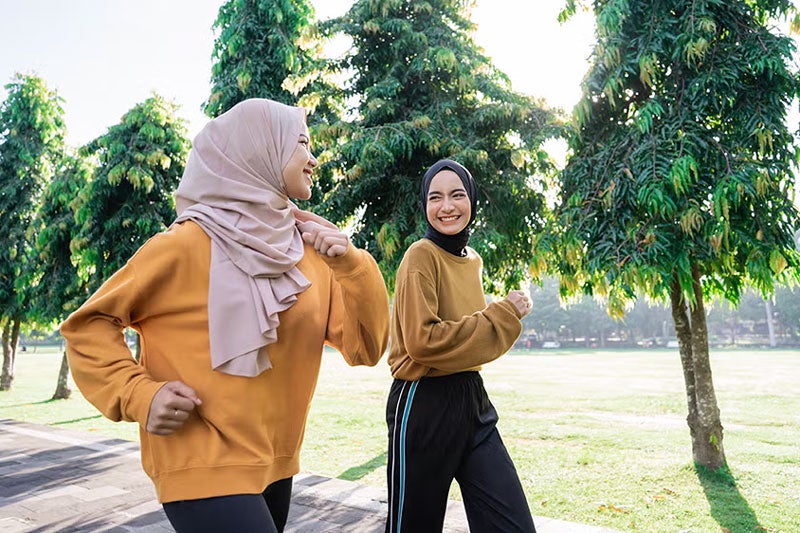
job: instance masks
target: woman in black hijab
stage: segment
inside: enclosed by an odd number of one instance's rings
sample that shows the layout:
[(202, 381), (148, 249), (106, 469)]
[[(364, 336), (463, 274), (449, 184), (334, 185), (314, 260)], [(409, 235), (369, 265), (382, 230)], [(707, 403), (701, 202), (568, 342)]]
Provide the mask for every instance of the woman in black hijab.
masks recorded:
[(469, 203), (470, 213), (467, 223), (463, 229), (453, 234), (443, 234), (433, 227), (430, 219), (426, 214), (427, 229), (424, 237), (432, 241), (443, 249), (454, 255), (461, 256), (466, 256), (466, 248), (469, 238), (469, 227), (475, 219), (478, 191), (471, 173), (464, 167), (457, 162), (444, 158), (436, 163), (427, 170), (423, 178), (421, 188), (421, 200), (424, 212), (428, 209), (428, 196), (432, 180), (443, 171), (448, 170), (455, 174), (460, 180)]
[(457, 162), (445, 159), (434, 164), (424, 175), (421, 186), (421, 202), (428, 226), (424, 237), (410, 246), (398, 268), (391, 331), (391, 346), (388, 359), (394, 379), (388, 399), (386, 416), (389, 433), (388, 467), (389, 513), (385, 531), (392, 533), (410, 532), (421, 533), (442, 531), (449, 487), (454, 479), (459, 483), (471, 532), (534, 532), (535, 528), (518, 475), (496, 427), (498, 416), (488, 397), (479, 372), (482, 366), (507, 352), (521, 333), (521, 319), (530, 312), (531, 300), (523, 291), (511, 291), (505, 299), (487, 304), (482, 288), (482, 260), (469, 245), (469, 228), (475, 219), (478, 191), (471, 173)]

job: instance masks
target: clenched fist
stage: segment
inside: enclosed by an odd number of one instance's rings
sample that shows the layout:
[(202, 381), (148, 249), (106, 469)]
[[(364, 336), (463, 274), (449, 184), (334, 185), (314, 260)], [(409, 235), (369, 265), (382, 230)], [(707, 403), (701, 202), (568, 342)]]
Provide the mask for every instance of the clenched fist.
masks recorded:
[(308, 211), (297, 209), (293, 209), (293, 213), (297, 221), (297, 225), (305, 242), (312, 245), (317, 252), (328, 257), (336, 257), (342, 255), (347, 251), (349, 244), (349, 238), (343, 233), (333, 224), (324, 218)]
[(168, 435), (180, 429), (193, 410), (202, 403), (192, 388), (179, 381), (173, 381), (167, 383), (155, 394), (151, 403), (145, 430), (157, 435)]
[(507, 295), (506, 300), (513, 304), (521, 318), (529, 314), (532, 306), (532, 301), (528, 294), (524, 291), (518, 290), (513, 290)]

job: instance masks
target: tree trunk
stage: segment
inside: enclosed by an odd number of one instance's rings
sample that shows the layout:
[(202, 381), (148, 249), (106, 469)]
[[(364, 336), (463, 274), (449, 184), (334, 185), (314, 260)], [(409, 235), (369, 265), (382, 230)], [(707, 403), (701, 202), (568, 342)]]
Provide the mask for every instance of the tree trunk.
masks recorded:
[(707, 328), (699, 269), (693, 265), (693, 289), (695, 301), (691, 309), (687, 310), (686, 301), (675, 276), (671, 288), (672, 314), (678, 341), (685, 382), (688, 409), (687, 422), (692, 442), (694, 463), (715, 472), (726, 465), (723, 444), (723, 429), (720, 419), (720, 414), (715, 394), (709, 356)]
[(16, 351), (19, 337), (21, 322), (21, 317), (15, 316), (10, 318), (4, 325), (2, 334), (3, 354), (3, 362), (2, 373), (0, 376), (0, 391), (6, 391), (11, 389), (14, 377)]
[(63, 354), (62, 360), (58, 377), (57, 385), (52, 399), (55, 400), (69, 398), (72, 392), (68, 385), (69, 366), (66, 351)]
[(777, 345), (774, 326), (772, 305), (770, 300), (766, 298), (765, 302), (766, 320), (768, 329), (769, 341), (769, 346), (774, 349)]
[(628, 334), (627, 343), (634, 347), (637, 346), (638, 341), (637, 340), (637, 333), (635, 329), (631, 327), (632, 328), (627, 328), (627, 329)]
[(738, 322), (738, 317), (734, 315), (730, 320), (730, 341), (732, 346), (735, 347), (737, 342), (736, 331), (737, 333), (738, 326), (739, 320)]
[(6, 369), (12, 367), (11, 360), (10, 340), (11, 324), (11, 319), (0, 319), (0, 328), (2, 331), (2, 372), (0, 375), (0, 390), (7, 390), (7, 388), (2, 387), (2, 382), (4, 382), (7, 373)]
[(671, 286), (671, 309), (676, 335), (678, 340), (679, 352), (683, 370), (688, 411), (687, 420), (690, 430), (696, 425), (697, 415), (697, 404), (696, 400), (694, 366), (692, 352), (691, 328), (685, 299), (677, 280), (675, 277)]

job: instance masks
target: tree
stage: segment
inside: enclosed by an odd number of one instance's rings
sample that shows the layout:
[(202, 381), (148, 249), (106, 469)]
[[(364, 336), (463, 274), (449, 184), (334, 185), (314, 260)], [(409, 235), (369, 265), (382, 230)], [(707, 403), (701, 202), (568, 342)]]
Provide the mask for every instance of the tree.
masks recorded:
[(51, 177), (54, 166), (59, 159), (64, 145), (65, 129), (60, 97), (48, 88), (43, 80), (33, 75), (17, 74), (5, 87), (9, 95), (0, 108), (0, 234), (3, 240), (0, 249), (0, 324), (2, 328), (3, 362), (0, 390), (8, 390), (13, 383), (17, 342), (27, 310), (28, 288), (21, 280), (21, 274), (38, 269), (37, 259), (33, 251), (36, 236), (31, 227), (40, 195)]
[[(42, 197), (36, 220), (37, 233), (36, 250), (41, 267), (33, 272), (26, 284), (31, 287), (31, 306), (30, 319), (38, 324), (51, 326), (60, 322), (88, 297), (85, 276), (80, 275), (76, 263), (72, 261), (71, 243), (77, 232), (75, 217), (81, 190), (87, 186), (93, 170), (87, 161), (75, 155), (66, 155)], [(67, 399), (71, 392), (68, 386), (68, 362), (64, 351), (61, 366), (53, 399)]]
[[(586, 292), (606, 296), (610, 314), (619, 316), (638, 288), (654, 298), (670, 301), (684, 374), (694, 462), (713, 471), (726, 466), (722, 429), (709, 360), (705, 300), (717, 294), (735, 303), (745, 286), (752, 286), (766, 295), (787, 278), (797, 278), (800, 259), (792, 238), (799, 216), (791, 200), (795, 143), (785, 124), (787, 107), (798, 90), (797, 80), (789, 68), (793, 51), (792, 40), (768, 28), (769, 21), (790, 11), (790, 2), (770, 0), (647, 1), (599, 0), (592, 3), (596, 14), (598, 39), (570, 140), (571, 155), (562, 175), (561, 203), (552, 233), (538, 243), (537, 252), (551, 259), (560, 274), (564, 293)], [(575, 0), (569, 0), (565, 15), (575, 8)]]
[(534, 329), (542, 340), (557, 339), (561, 329), (569, 320), (569, 309), (562, 307), (559, 297), (557, 278), (547, 276), (540, 285), (532, 285), (529, 291), (533, 304), (531, 311), (523, 320), (524, 329)]
[(355, 104), (352, 121), (320, 126), (315, 132), (326, 146), (336, 146), (331, 163), (336, 176), (329, 191), (324, 191), (321, 208), (334, 221), (354, 224), (354, 241), (372, 252), (392, 288), (395, 271), (405, 249), (423, 233), (424, 224), (419, 212), (419, 185), (426, 168), (441, 158), (453, 158), (468, 167), (476, 178), (480, 192), (478, 218), (471, 243), (483, 257), (486, 270), (498, 284), (485, 277), (488, 291), (520, 286), (527, 277), (527, 264), (531, 253), (532, 233), (542, 227), (544, 218), (543, 174), (553, 169), (541, 143), (555, 134), (554, 113), (532, 98), (512, 92), (507, 76), (497, 70), (472, 40), (473, 25), (468, 18), (475, 1), (454, 0), (410, 1), (390, 0), (358, 0), (343, 17), (330, 22), (330, 31), (352, 37), (353, 47), (341, 63), (351, 78), (345, 92)]
[[(219, 32), (214, 44), (211, 94), (204, 107), (207, 116), (215, 117), (226, 111), (242, 100), (253, 97), (268, 98), (290, 105), (298, 105), (308, 110), (314, 147), (321, 165), (315, 172), (315, 185), (318, 190), (330, 190), (332, 178), (330, 166), (324, 164), (328, 159), (329, 147), (319, 143), (314, 134), (314, 124), (335, 122), (343, 111), (343, 94), (332, 81), (331, 64), (321, 56), (324, 39), (314, 21), (314, 10), (308, 0), (230, 0), (221, 6), (214, 27)], [(303, 208), (307, 202), (300, 202)]]
[(246, 98), (267, 98), (291, 105), (298, 104), (312, 110), (322, 105), (322, 115), (337, 107), (335, 100), (323, 99), (318, 91), (329, 83), (325, 80), (325, 63), (321, 58), (321, 39), (313, 23), (314, 10), (309, 0), (230, 0), (221, 6), (214, 26), (219, 32), (214, 44), (211, 94), (203, 109), (209, 117), (216, 117)]
[(172, 222), (176, 216), (173, 195), (184, 169), (189, 145), (183, 120), (176, 117), (176, 105), (155, 94), (127, 112), (120, 123), (109, 128), (107, 133), (90, 142), (83, 150), (85, 155), (96, 157), (98, 165), (93, 177), (81, 193), (76, 218), (79, 232), (71, 244), (81, 267), (89, 271), (89, 291), (93, 292), (105, 280), (121, 267), (146, 240)]
[[(730, 302), (723, 301), (721, 302), (715, 302), (717, 305), (706, 306), (706, 320), (710, 338), (714, 338), (725, 339), (730, 346), (737, 346), (740, 342), (739, 335), (743, 329), (741, 307)], [(742, 295), (739, 301), (748, 301), (749, 299)], [(751, 295), (755, 296), (752, 292), (748, 291)]]
[(626, 314), (624, 320), (625, 324), (631, 332), (631, 340), (633, 341), (640, 337), (647, 342), (644, 346), (651, 346), (658, 342), (656, 339), (661, 338), (661, 342), (667, 342), (662, 338), (667, 337), (666, 330), (666, 324), (671, 321), (669, 308), (662, 303), (656, 302), (648, 302), (646, 298), (642, 297), (637, 297), (633, 307)]
[(585, 336), (586, 346), (605, 348), (605, 341), (609, 333), (619, 328), (603, 309), (593, 298), (584, 295), (581, 299), (569, 305), (567, 319), (564, 324), (567, 331), (571, 332), (573, 339), (580, 333)]
[(778, 322), (794, 342), (800, 335), (800, 291), (795, 287), (790, 288), (784, 287), (777, 290), (775, 296), (775, 313)]

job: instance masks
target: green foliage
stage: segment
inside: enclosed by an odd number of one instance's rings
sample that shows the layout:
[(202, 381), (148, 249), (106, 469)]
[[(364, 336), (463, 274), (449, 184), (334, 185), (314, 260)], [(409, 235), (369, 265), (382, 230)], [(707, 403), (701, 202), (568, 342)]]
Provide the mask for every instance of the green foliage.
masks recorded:
[(79, 258), (80, 266), (90, 272), (90, 289), (94, 290), (106, 279), (123, 265), (132, 254), (152, 235), (164, 229), (176, 217), (173, 196), (185, 166), (189, 145), (183, 120), (176, 117), (176, 105), (155, 94), (142, 103), (136, 105), (124, 115), (121, 122), (83, 148), (85, 155), (95, 157), (98, 164), (92, 180), (76, 200), (78, 233), (72, 242), (72, 251)]
[[(333, 122), (341, 115), (343, 107), (343, 94), (333, 85), (329, 63), (322, 58), (323, 36), (313, 21), (314, 11), (308, 0), (230, 0), (220, 8), (214, 27), (219, 31), (213, 52), (212, 83), (211, 95), (205, 105), (205, 113), (214, 118), (246, 98), (268, 98), (288, 104), (301, 106), (309, 112), (308, 124)], [(315, 173), (315, 179), (325, 189), (330, 188), (332, 174), (329, 166), (321, 165)], [(326, 147), (317, 148), (318, 144), (314, 138), (315, 149), (326, 153)], [(324, 155), (317, 155), (322, 164), (326, 160)]]
[(584, 295), (576, 296), (567, 306), (563, 305), (559, 293), (559, 283), (557, 278), (547, 276), (541, 280), (541, 285), (531, 285), (530, 294), (534, 304), (530, 314), (523, 319), (523, 330), (528, 333), (532, 328), (539, 336), (540, 340), (558, 339), (563, 340), (588, 339), (592, 338), (600, 340), (613, 333), (625, 335), (628, 346), (634, 346), (637, 340), (663, 336), (663, 322), (670, 319), (669, 311), (662, 305), (651, 305), (643, 298), (628, 309), (622, 321), (613, 321), (606, 312), (603, 305), (590, 296)]
[(211, 95), (205, 105), (205, 113), (212, 117), (218, 116), (240, 101), (249, 98), (269, 98), (290, 105), (299, 105), (313, 111), (319, 107), (319, 113), (324, 116), (339, 107), (335, 98), (327, 99), (321, 96), (319, 90), (328, 86), (325, 63), (320, 59), (322, 41), (317, 29), (312, 23), (314, 11), (308, 0), (230, 0), (221, 6), (214, 27), (219, 32), (214, 46)]
[(80, 193), (89, 183), (93, 170), (87, 161), (76, 155), (66, 155), (44, 194), (37, 214), (36, 225), (38, 229), (36, 248), (40, 269), (29, 275), (26, 283), (32, 290), (31, 320), (39, 324), (48, 325), (62, 320), (88, 297), (84, 276), (79, 275), (77, 265), (72, 261), (71, 242), (76, 236), (78, 228), (75, 221), (75, 216)]
[(354, 243), (368, 249), (376, 258), (391, 288), (395, 271), (406, 248), (423, 233), (424, 219), (419, 203), (419, 183), (426, 169), (440, 158), (453, 158), (471, 169), (480, 189), (479, 212), (471, 243), (484, 258), (485, 269), (497, 282), (484, 278), (490, 292), (517, 286), (526, 278), (533, 233), (542, 227), (545, 216), (543, 192), (547, 187), (545, 177), (553, 168), (540, 144), (557, 133), (553, 113), (534, 99), (512, 92), (507, 76), (496, 70), (470, 37), (473, 25), (468, 18), (473, 2), (450, 0), (419, 1), (363, 0), (355, 2), (347, 14), (329, 23), (325, 30), (350, 36), (354, 45), (341, 64), (350, 77), (346, 93), (357, 106), (348, 113), (352, 120), (321, 125), (314, 130), (316, 141), (332, 149), (320, 155), (333, 169), (332, 180), (319, 184), (321, 209), (335, 222), (355, 222)]
[(800, 337), (800, 290), (796, 287), (788, 288), (784, 287), (777, 290), (775, 296), (775, 307), (777, 322), (789, 331), (793, 338)]
[[(796, 144), (785, 122), (788, 106), (799, 90), (796, 77), (790, 68), (794, 46), (792, 40), (769, 27), (769, 20), (787, 13), (792, 3), (776, 1), (629, 2), (625, 0), (594, 1), (598, 41), (584, 86), (584, 96), (576, 108), (570, 142), (572, 154), (562, 176), (561, 206), (552, 233), (538, 243), (538, 264), (550, 259), (561, 276), (563, 293), (584, 292), (608, 297), (610, 314), (618, 317), (639, 288), (657, 299), (666, 299), (674, 275), (689, 302), (695, 300), (691, 290), (692, 265), (698, 265), (705, 294), (718, 294), (736, 303), (744, 287), (751, 285), (768, 295), (778, 283), (800, 276), (800, 258), (791, 234), (797, 229), (798, 213), (792, 203)], [(574, 11), (576, 2), (570, 1), (564, 14)]]
[(47, 87), (43, 80), (33, 75), (18, 74), (5, 87), (9, 95), (0, 108), (0, 234), (2, 238), (0, 249), (0, 317), (21, 316), (27, 309), (28, 285), (24, 283), (23, 274), (37, 271), (39, 263), (34, 252), (34, 244), (37, 237), (33, 222), (40, 197), (51, 178), (54, 167), (59, 161), (64, 145), (65, 130), (61, 97)]

